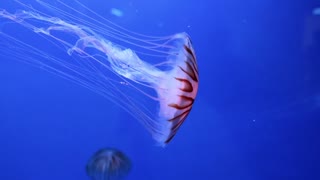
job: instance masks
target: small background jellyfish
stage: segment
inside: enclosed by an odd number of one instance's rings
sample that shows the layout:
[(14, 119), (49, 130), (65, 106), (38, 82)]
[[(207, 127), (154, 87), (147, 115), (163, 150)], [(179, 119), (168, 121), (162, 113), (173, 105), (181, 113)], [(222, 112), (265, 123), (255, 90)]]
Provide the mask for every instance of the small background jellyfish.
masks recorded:
[(113, 148), (104, 148), (99, 150), (91, 157), (86, 166), (86, 171), (87, 175), (92, 179), (90, 180), (118, 180), (123, 179), (127, 176), (131, 169), (131, 162), (127, 156), (125, 154), (118, 150)]

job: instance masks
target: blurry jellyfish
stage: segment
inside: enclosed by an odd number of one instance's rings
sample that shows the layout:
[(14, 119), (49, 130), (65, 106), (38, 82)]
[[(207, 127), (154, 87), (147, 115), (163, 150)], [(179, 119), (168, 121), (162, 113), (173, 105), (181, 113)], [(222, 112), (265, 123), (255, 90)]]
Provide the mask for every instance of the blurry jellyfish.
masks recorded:
[(92, 179), (90, 180), (118, 180), (123, 179), (127, 176), (131, 169), (131, 163), (129, 159), (125, 154), (118, 150), (113, 148), (105, 148), (96, 152), (89, 160), (86, 166), (86, 171), (87, 175)]
[(314, 8), (312, 13), (314, 14), (312, 15), (316, 15), (319, 16), (320, 14), (320, 8), (318, 7), (316, 8)]
[[(158, 144), (163, 146), (169, 143), (185, 120), (190, 112), (197, 94), (199, 77), (196, 57), (189, 36), (185, 33), (180, 33), (164, 37), (157, 37), (140, 34), (126, 29), (102, 17), (79, 2), (75, 0), (72, 6), (62, 1), (58, 0), (47, 2), (41, 0), (28, 4), (14, 0), (25, 9), (12, 14), (4, 9), (0, 10), (1, 21), (6, 20), (12, 21), (28, 30), (26, 35), (22, 34), (13, 23), (2, 23), (2, 30), (0, 30), (0, 55), (9, 58), (21, 61), (43, 69), (81, 85), (105, 97), (122, 108), (136, 118), (151, 134)], [(60, 17), (52, 17), (51, 13)], [(78, 6), (82, 11), (76, 10)]]

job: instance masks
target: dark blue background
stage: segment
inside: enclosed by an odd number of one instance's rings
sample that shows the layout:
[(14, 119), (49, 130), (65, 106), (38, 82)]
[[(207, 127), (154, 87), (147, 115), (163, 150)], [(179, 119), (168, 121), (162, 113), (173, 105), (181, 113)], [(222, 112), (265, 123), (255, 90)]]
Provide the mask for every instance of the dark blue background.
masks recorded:
[[(313, 10), (320, 6), (320, 2), (315, 0), (306, 1), (284, 0), (247, 0), (243, 1), (227, 0), (159, 0), (113, 1), (82, 0), (91, 8), (114, 22), (140, 33), (159, 35), (168, 35), (183, 31), (190, 33), (197, 54), (200, 73), (200, 84), (198, 96), (191, 114), (171, 143), (165, 148), (155, 147), (152, 139), (142, 126), (130, 116), (104, 98), (86, 89), (43, 71), (12, 60), (5, 56), (0, 56), (0, 180), (83, 180), (87, 179), (84, 168), (87, 161), (96, 150), (103, 147), (116, 147), (126, 153), (133, 161), (133, 168), (128, 179), (208, 179), (220, 180), (305, 179), (315, 180), (320, 179), (319, 147), (320, 93), (320, 28), (312, 30), (312, 25), (320, 24), (320, 17), (312, 14)], [(11, 11), (20, 7), (10, 1), (0, 1), (0, 7)], [(121, 18), (110, 15), (109, 10), (112, 6), (122, 10), (125, 15)], [(305, 43), (309, 34), (313, 35), (313, 43)]]

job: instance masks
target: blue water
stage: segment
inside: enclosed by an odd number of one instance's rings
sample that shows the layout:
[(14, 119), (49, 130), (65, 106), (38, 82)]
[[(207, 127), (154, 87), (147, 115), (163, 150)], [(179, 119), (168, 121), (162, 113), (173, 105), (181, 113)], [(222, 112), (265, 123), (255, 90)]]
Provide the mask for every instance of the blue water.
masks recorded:
[[(320, 2), (315, 0), (305, 1), (286, 0), (282, 1), (268, 0), (255, 1), (217, 0), (155, 0), (151, 1), (141, 0), (132, 1), (126, 0), (79, 0), (93, 10), (114, 22), (139, 33), (157, 35), (168, 35), (184, 31), (190, 34), (197, 56), (200, 74), (200, 84), (197, 99), (188, 118), (170, 144), (165, 148), (158, 147), (144, 128), (127, 113), (104, 98), (82, 87), (44, 71), (10, 59), (6, 56), (0, 56), (0, 180), (87, 180), (85, 165), (94, 152), (103, 147), (114, 147), (121, 150), (131, 159), (133, 166), (127, 179), (166, 180), (188, 179), (203, 180), (249, 180), (292, 179), (315, 180), (320, 179), (320, 145), (319, 141), (320, 133), (320, 16), (316, 12), (320, 6)], [(1, 0), (0, 8), (12, 12), (22, 7), (8, 0)], [(120, 11), (121, 16), (111, 13), (112, 7)], [(0, 20), (0, 30), (8, 21)], [(16, 31), (17, 38), (25, 32)]]

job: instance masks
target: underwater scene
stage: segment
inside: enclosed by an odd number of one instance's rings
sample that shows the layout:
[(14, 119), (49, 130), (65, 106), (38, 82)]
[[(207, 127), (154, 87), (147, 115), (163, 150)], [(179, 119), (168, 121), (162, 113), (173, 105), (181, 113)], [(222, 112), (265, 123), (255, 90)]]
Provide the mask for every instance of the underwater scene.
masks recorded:
[(186, 1), (152, 0), (0, 0), (0, 180), (215, 180), (284, 180), (320, 180), (320, 70), (320, 1), (314, 0), (306, 1), (286, 0), (280, 1), (190, 0)]

